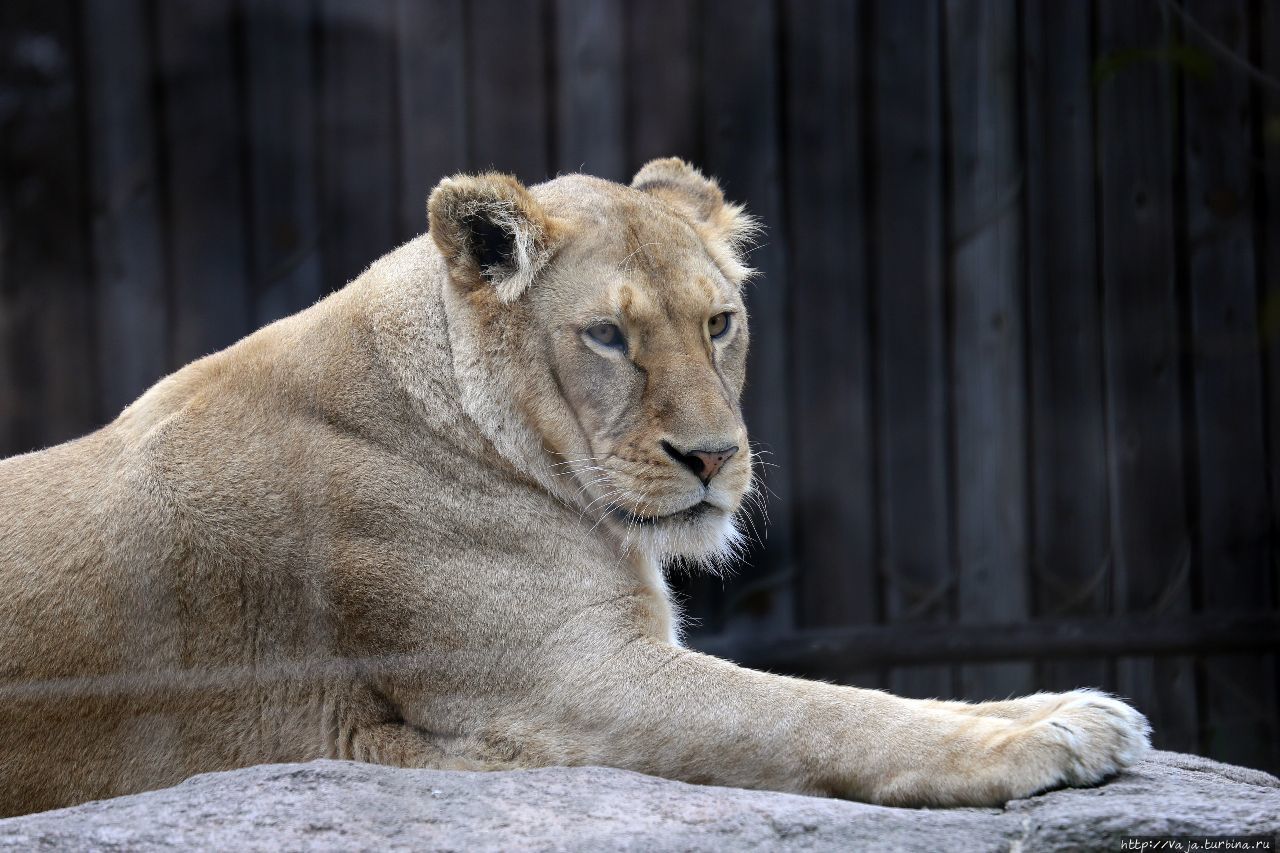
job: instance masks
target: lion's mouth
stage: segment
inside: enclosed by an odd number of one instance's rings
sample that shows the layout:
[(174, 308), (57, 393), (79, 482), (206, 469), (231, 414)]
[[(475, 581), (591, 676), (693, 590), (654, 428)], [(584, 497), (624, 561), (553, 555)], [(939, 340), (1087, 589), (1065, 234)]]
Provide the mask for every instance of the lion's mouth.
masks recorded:
[(652, 516), (639, 515), (624, 509), (615, 510), (616, 515), (628, 524), (645, 525), (654, 525), (672, 522), (691, 522), (720, 509), (713, 504), (703, 499), (689, 507), (668, 514)]

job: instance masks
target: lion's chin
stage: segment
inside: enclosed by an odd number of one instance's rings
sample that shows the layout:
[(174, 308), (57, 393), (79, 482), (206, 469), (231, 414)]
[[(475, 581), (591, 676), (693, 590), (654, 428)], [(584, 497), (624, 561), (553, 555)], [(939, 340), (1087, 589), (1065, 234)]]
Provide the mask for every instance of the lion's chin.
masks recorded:
[(623, 512), (616, 519), (624, 531), (624, 548), (639, 550), (655, 561), (719, 574), (727, 571), (745, 541), (734, 520), (734, 513), (704, 501), (684, 510), (658, 517), (642, 517)]

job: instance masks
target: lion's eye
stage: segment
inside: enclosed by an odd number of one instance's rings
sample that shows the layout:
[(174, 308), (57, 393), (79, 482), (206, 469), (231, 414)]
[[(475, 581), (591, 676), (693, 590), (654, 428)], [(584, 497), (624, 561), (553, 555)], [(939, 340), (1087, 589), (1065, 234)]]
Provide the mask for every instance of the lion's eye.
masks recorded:
[(586, 333), (596, 342), (606, 347), (621, 348), (625, 346), (625, 339), (619, 327), (612, 323), (598, 323), (587, 328)]
[(709, 336), (714, 339), (722, 337), (730, 328), (731, 316), (728, 312), (723, 312), (714, 316), (708, 320), (707, 329)]

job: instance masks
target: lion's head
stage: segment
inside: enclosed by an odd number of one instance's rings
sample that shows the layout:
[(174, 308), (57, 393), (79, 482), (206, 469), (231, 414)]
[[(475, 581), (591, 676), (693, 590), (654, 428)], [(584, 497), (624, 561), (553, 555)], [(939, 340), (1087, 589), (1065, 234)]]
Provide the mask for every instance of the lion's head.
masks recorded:
[[(446, 178), (429, 200), (430, 232), (448, 265), (452, 303), (472, 332), (469, 350), (461, 359), (484, 367), (483, 385), (506, 400), (536, 435), (535, 475), (599, 524), (661, 560), (685, 556), (713, 566), (741, 540), (735, 520), (752, 485), (752, 456), (739, 405), (745, 375), (748, 329), (741, 288), (750, 273), (739, 251), (756, 227), (740, 206), (727, 204), (718, 186), (681, 160), (667, 159), (646, 164), (629, 187), (575, 174), (527, 189), (509, 176), (492, 174)], [(510, 425), (490, 425), (495, 434)]]

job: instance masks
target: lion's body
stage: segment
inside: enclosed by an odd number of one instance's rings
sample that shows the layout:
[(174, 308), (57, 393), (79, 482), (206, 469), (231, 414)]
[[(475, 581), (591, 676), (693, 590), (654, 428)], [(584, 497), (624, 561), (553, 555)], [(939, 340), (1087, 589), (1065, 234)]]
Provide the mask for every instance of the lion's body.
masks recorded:
[[(79, 440), (0, 463), (0, 816), (169, 785), (197, 772), (326, 756), (410, 765), (483, 769), (563, 763), (611, 764), (685, 779), (907, 802), (992, 802), (1062, 781), (1090, 781), (1134, 759), (1145, 742), (1140, 717), (1119, 703), (1086, 692), (986, 706), (929, 703), (755, 673), (682, 649), (655, 549), (680, 541), (696, 556), (731, 534), (714, 507), (738, 503), (750, 479), (749, 459), (703, 487), (712, 521), (652, 522), (650, 535), (605, 519), (591, 482), (571, 475), (600, 448), (591, 436), (627, 434), (616, 444), (649, 508), (681, 469), (654, 475), (637, 461), (659, 417), (668, 436), (681, 416), (667, 397), (628, 421), (636, 396), (598, 410), (544, 402), (617, 393), (576, 337), (528, 339), (528, 329), (582, 301), (569, 284), (603, 259), (630, 274), (636, 252), (647, 253), (651, 279), (687, 273), (691, 231), (677, 215), (631, 189), (575, 177), (534, 190), (558, 218), (536, 223), (500, 298), (480, 280), (465, 288), (466, 260), (449, 240), (450, 197), (432, 196), (432, 232), (397, 249), (329, 299), (165, 378), (102, 430)], [(716, 435), (738, 436), (739, 351), (711, 354), (712, 380), (691, 373), (706, 341), (629, 351), (641, 368), (629, 393), (659, 400), (658, 374), (705, 412), (728, 404)], [(685, 302), (624, 284), (624, 309), (652, 324), (646, 340), (657, 341)], [(706, 243), (697, 263), (726, 272), (710, 298), (737, 302), (731, 247), (698, 232)], [(558, 228), (563, 245), (555, 261), (525, 261)], [(1043, 724), (1054, 708), (1071, 733), (1066, 739)], [(610, 249), (621, 225), (633, 236)]]
[[(5, 739), (0, 781), (5, 810), (43, 808), (180, 781), (191, 773), (263, 762), (356, 756), (341, 734), (357, 724), (394, 721), (375, 684), (360, 685), (343, 668), (375, 665), (383, 656), (412, 655), (439, 671), (422, 674), (468, 702), (448, 702), (432, 719), (441, 732), (463, 725), (448, 716), (505, 689), (505, 684), (469, 685), (502, 658), (529, 657), (540, 634), (589, 598), (608, 599), (644, 586), (624, 573), (587, 591), (569, 587), (540, 567), (574, 562), (561, 537), (584, 536), (591, 525), (491, 457), (483, 438), (462, 414), (452, 382), (438, 292), (425, 291), (417, 305), (436, 362), (424, 365), (442, 384), (428, 400), (387, 392), (389, 381), (368, 312), (390, 276), (431, 263), (429, 241), (420, 237), (331, 299), (179, 372), (145, 395), (113, 424), (81, 440), (1, 462), (0, 523), (0, 644), (5, 652), (0, 723)], [(485, 553), (534, 569), (526, 579), (493, 575)], [(654, 614), (665, 606), (655, 589)]]

